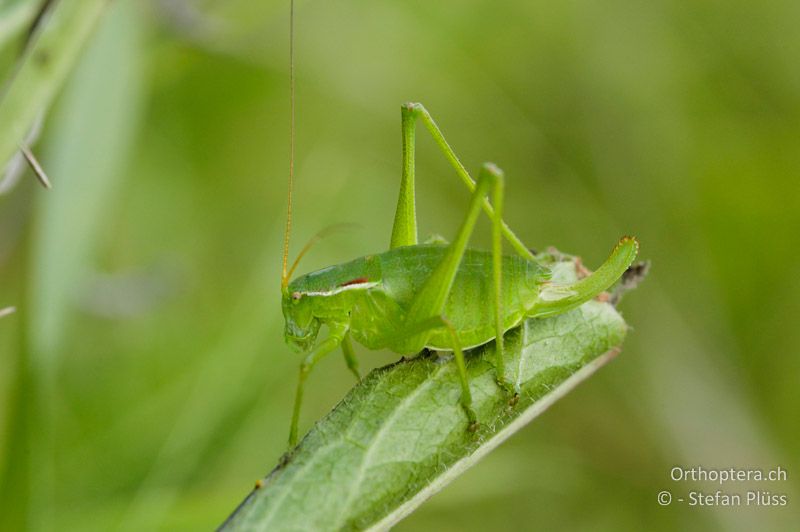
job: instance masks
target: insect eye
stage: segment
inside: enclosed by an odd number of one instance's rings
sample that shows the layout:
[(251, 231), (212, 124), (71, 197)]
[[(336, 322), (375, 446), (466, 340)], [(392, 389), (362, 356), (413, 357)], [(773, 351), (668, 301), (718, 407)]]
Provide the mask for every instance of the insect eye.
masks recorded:
[(293, 292), (291, 296), (291, 298), (295, 301), (297, 301), (301, 299), (302, 295), (300, 292)]

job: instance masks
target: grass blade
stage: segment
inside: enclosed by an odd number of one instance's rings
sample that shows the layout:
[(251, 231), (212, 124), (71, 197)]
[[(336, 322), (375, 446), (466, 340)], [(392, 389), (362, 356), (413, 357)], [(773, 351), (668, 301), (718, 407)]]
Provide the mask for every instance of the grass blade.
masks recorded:
[[(44, 162), (61, 185), (54, 193), (37, 196), (36, 222), (30, 233), (30, 261), (23, 289), (25, 295), (19, 304), (19, 342), (14, 366), (16, 386), (10, 395), (7, 426), (2, 429), (6, 436), (5, 459), (0, 471), (0, 530), (52, 530), (59, 527), (63, 486), (59, 483), (58, 458), (64, 444), (59, 438), (59, 408), (63, 406), (58, 373), (72, 351), (64, 347), (68, 341), (71, 319), (75, 318), (76, 296), (92, 274), (97, 246), (102, 236), (107, 213), (124, 173), (120, 170), (123, 166), (135, 134), (140, 101), (143, 94), (139, 76), (140, 28), (137, 5), (131, 0), (115, 3), (86, 49), (54, 110)], [(88, 2), (59, 2), (57, 6), (77, 6)]]
[(31, 22), (39, 6), (37, 2), (29, 1), (14, 4), (0, 9), (0, 50), (1, 52), (7, 43), (18, 36), (24, 30), (25, 26)]
[[(475, 434), (466, 431), (467, 420), (458, 402), (459, 388), (455, 365), (430, 354), (375, 370), (349, 393), (339, 405), (307, 434), (285, 465), (280, 465), (267, 476), (260, 489), (255, 489), (223, 525), (220, 530), (303, 530), (386, 529), (394, 524), (615, 356), (628, 328), (611, 304), (591, 301), (568, 313), (548, 319), (529, 320), (506, 336), (506, 367), (521, 388), (520, 401), (513, 409), (494, 381), (493, 343), (472, 351), (467, 363), (474, 403), (482, 427)], [(556, 274), (563, 279), (575, 275), (574, 262), (559, 263)]]
[(67, 2), (56, 2), (42, 23), (38, 33), (14, 70), (11, 77), (4, 82), (0, 95), (0, 145), (0, 167), (4, 166), (18, 150), (22, 141), (39, 113), (46, 109), (62, 85), (78, 57), (82, 47), (90, 35), (97, 21), (110, 0), (72, 0)]

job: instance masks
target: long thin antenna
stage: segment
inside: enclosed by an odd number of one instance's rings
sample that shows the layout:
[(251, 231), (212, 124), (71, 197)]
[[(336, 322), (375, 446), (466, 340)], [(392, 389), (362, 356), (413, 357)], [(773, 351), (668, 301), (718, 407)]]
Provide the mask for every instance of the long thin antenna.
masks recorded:
[(294, 174), (295, 128), (295, 80), (294, 57), (294, 0), (290, 0), (289, 33), (289, 59), (290, 81), (290, 148), (287, 203), (287, 216), (285, 229), (281, 284), (282, 288), (287, 288), (289, 280), (289, 274), (287, 269), (291, 227), (292, 219), (292, 202)]

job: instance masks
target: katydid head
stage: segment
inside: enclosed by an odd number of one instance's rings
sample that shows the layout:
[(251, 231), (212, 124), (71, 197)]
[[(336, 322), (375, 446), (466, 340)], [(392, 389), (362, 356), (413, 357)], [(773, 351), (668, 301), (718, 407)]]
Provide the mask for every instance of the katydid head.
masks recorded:
[(348, 224), (338, 224), (326, 228), (314, 235), (304, 246), (291, 266), (282, 276), (282, 308), (285, 320), (285, 337), (288, 344), (300, 352), (306, 352), (312, 348), (320, 327), (320, 322), (314, 312), (314, 298), (332, 294), (318, 294), (314, 295), (294, 289), (290, 280), (301, 260), (314, 244), (332, 232), (348, 227)]
[(314, 316), (313, 297), (304, 297), (303, 293), (297, 291), (291, 292), (285, 291), (282, 296), (282, 308), (285, 321), (285, 341), (298, 352), (308, 352), (313, 346), (321, 325), (318, 318)]
[(369, 257), (362, 257), (351, 262), (322, 269), (301, 276), (295, 279), (282, 290), (282, 309), (285, 321), (285, 341), (296, 350), (303, 352), (310, 350), (315, 342), (321, 325), (332, 326), (348, 324), (354, 304), (359, 300), (359, 294), (378, 285), (378, 281), (370, 280), (369, 265), (373, 259)]

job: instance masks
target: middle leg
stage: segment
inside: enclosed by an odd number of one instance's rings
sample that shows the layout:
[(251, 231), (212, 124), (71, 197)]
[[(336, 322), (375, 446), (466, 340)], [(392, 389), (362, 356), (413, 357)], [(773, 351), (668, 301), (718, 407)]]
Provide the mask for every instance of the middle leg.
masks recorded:
[[(388, 340), (390, 345), (408, 337), (431, 332), (437, 329), (445, 328), (449, 334), (460, 381), (461, 391), (461, 404), (468, 419), (470, 431), (475, 431), (478, 426), (477, 418), (472, 406), (472, 398), (467, 375), (463, 350), (456, 330), (452, 323), (442, 315), (431, 317), (420, 322), (406, 324), (393, 338)], [(423, 346), (414, 351), (421, 350)]]
[[(408, 324), (421, 323), (442, 315), (470, 237), (474, 229), (483, 200), (490, 191), (496, 204), (500, 209), (492, 212), (493, 230), (493, 283), (496, 336), (496, 366), (498, 383), (506, 390), (510, 389), (505, 378), (503, 348), (504, 313), (502, 303), (502, 230), (503, 174), (495, 165), (485, 164), (482, 169), (468, 208), (467, 214), (458, 233), (442, 259), (414, 298), (404, 322)], [(408, 335), (397, 344), (398, 352), (417, 352), (425, 346), (431, 333), (427, 331)], [(467, 392), (463, 397), (468, 409), (471, 399)], [(453, 328), (451, 337), (457, 338), (457, 331)]]
[(346, 364), (348, 368), (354, 375), (357, 381), (361, 381), (361, 376), (358, 367), (358, 363), (352, 343), (349, 331), (343, 338), (341, 345)]

